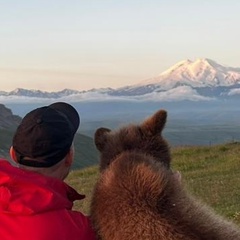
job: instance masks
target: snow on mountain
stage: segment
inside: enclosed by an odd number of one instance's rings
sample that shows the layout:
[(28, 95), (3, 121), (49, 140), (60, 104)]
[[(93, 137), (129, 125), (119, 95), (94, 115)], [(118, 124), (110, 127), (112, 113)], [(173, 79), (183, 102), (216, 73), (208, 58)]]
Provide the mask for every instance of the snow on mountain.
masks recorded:
[(200, 87), (207, 87), (228, 86), (236, 84), (240, 84), (240, 68), (234, 68), (221, 65), (212, 60), (205, 58), (201, 59), (198, 59), (195, 61), (188, 60), (182, 61), (176, 64), (160, 74), (160, 75), (150, 79), (145, 80), (136, 85), (131, 87), (137, 87), (149, 85), (158, 85), (163, 90), (167, 90), (179, 86), (183, 85), (187, 85), (195, 88)]
[(61, 90), (63, 91), (55, 92), (51, 92), (36, 90), (33, 89), (31, 90), (20, 88), (16, 88), (16, 89), (4, 95), (11, 96), (22, 96), (29, 97), (46, 98), (57, 98), (74, 94), (78, 93), (80, 92), (76, 90), (66, 89)]

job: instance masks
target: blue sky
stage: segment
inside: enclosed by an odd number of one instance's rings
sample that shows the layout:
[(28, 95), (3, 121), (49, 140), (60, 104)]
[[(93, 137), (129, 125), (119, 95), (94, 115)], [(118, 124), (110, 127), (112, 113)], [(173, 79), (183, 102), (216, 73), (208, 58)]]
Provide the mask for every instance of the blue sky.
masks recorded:
[(108, 1), (104, 0), (70, 0), (66, 1), (60, 0), (20, 0), (0, 1), (0, 90), (12, 90), (18, 87), (51, 91), (60, 90), (67, 88), (82, 90), (104, 87), (117, 87), (134, 84), (146, 79), (157, 75), (179, 61), (187, 59), (210, 58), (220, 63), (234, 67), (240, 67), (240, 33), (239, 29), (240, 19), (240, 0), (198, 0), (192, 1), (184, 0), (180, 1), (174, 0), (151, 0), (147, 1), (135, 0)]

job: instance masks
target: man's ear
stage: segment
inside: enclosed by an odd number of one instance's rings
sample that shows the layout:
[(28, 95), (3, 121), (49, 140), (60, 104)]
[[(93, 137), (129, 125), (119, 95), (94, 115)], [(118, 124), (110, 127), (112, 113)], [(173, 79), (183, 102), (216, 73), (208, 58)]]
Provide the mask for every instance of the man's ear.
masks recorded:
[(65, 166), (69, 167), (70, 166), (72, 165), (74, 156), (74, 150), (72, 146), (66, 156), (64, 162), (65, 160)]
[(11, 159), (15, 162), (17, 162), (17, 158), (16, 153), (13, 147), (14, 146), (11, 146), (9, 151)]

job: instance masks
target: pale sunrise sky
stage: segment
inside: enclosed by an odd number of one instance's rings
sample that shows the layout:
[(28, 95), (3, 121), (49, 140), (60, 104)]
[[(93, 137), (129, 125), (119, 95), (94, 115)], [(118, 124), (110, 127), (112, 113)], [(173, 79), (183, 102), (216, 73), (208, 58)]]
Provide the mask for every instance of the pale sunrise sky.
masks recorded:
[(93, 88), (110, 87), (114, 88), (138, 83), (145, 79), (156, 76), (179, 61), (187, 59), (194, 60), (198, 58), (209, 58), (221, 64), (240, 68), (240, 0), (234, 0), (129, 0), (5, 0), (0, 0), (0, 91), (10, 91), (16, 88), (37, 89), (47, 91), (57, 91), (66, 88), (81, 90), (87, 90)]

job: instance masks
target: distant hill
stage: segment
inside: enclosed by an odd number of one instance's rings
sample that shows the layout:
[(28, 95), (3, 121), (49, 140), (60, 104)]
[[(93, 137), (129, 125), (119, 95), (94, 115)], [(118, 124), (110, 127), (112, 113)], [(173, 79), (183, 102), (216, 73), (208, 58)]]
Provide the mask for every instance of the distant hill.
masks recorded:
[(4, 158), (10, 160), (9, 151), (10, 148), (12, 144), (12, 139), (14, 132), (14, 130), (8, 129), (0, 129), (0, 158)]
[(10, 129), (8, 128), (14, 129), (18, 126), (21, 121), (22, 118), (20, 116), (14, 115), (13, 114), (11, 110), (4, 105), (2, 104), (0, 104), (0, 129)]
[(98, 164), (99, 160), (98, 159), (98, 153), (96, 149), (92, 138), (81, 134), (76, 134), (74, 143), (75, 149), (75, 158), (72, 169), (76, 169), (83, 168), (97, 164)]
[(0, 104), (0, 158), (5, 158), (9, 159), (9, 149), (11, 145), (13, 134), (13, 133), (17, 127), (20, 123), (22, 119), (20, 116), (14, 115), (13, 115), (11, 110), (4, 105), (2, 104)]

